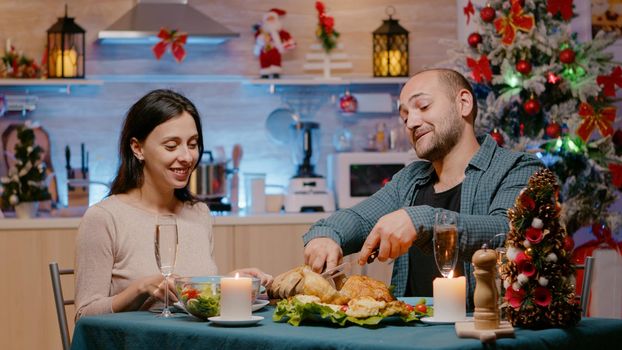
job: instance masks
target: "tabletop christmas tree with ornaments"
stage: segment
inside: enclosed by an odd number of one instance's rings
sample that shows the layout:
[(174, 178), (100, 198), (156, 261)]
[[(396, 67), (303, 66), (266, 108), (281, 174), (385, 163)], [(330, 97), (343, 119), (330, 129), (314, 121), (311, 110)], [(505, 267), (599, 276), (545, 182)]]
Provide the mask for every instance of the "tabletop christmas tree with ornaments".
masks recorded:
[(622, 184), (622, 131), (614, 129), (617, 112), (614, 105), (616, 90), (622, 86), (622, 67), (613, 61), (613, 54), (605, 50), (619, 38), (615, 33), (598, 32), (590, 41), (580, 42), (570, 28), (570, 20), (575, 16), (573, 0), (491, 0), (479, 7), (470, 0), (463, 9), (468, 21), (475, 21), (477, 30), (469, 34), (466, 42), (450, 51), (452, 64), (473, 82), (480, 112), (476, 124), (478, 131), (488, 133), (503, 147), (534, 153), (559, 177), (561, 184), (559, 196), (562, 203), (561, 219), (568, 232), (573, 233), (581, 227), (595, 223), (605, 223), (615, 231), (621, 221), (622, 215), (609, 210)]
[(521, 191), (512, 208), (508, 210), (510, 230), (506, 238), (506, 261), (500, 266), (500, 276), (503, 283), (502, 293), (505, 302), (502, 306), (510, 322), (515, 326), (531, 328), (566, 327), (575, 325), (580, 319), (580, 306), (575, 300), (575, 270), (571, 260), (573, 244), (560, 221), (560, 205), (558, 201), (559, 186), (555, 175), (549, 169), (543, 169), (531, 176), (526, 188)]

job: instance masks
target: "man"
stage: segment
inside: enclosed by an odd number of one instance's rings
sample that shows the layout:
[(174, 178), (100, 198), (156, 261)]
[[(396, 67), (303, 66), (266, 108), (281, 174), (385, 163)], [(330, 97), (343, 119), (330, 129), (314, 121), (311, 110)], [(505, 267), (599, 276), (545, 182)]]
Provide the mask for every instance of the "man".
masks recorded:
[(414, 162), (396, 174), (388, 184), (368, 199), (349, 209), (340, 210), (326, 219), (318, 221), (304, 236), (305, 248), (305, 262), (316, 271), (332, 267), (339, 263), (344, 254), (352, 254), (360, 249), (359, 264), (364, 265), (374, 249), (379, 248), (378, 259), (383, 262), (390, 258), (395, 259), (392, 280), (395, 296), (431, 296), (433, 278), (439, 275), (432, 256), (432, 232), (436, 207), (458, 212), (459, 248), (458, 272), (463, 271), (467, 277), (470, 300), (474, 289), (474, 280), (471, 270), (471, 258), (473, 253), (497, 234), (508, 232), (507, 208), (511, 207), (520, 190), (525, 187), (530, 176), (542, 166), (535, 156), (510, 151), (499, 147), (489, 134), (477, 139), (474, 130), (474, 120), (477, 114), (477, 105), (471, 86), (461, 74), (449, 69), (432, 69), (415, 74), (405, 85), (400, 95), (400, 115), (405, 124), (418, 157), (426, 161)]

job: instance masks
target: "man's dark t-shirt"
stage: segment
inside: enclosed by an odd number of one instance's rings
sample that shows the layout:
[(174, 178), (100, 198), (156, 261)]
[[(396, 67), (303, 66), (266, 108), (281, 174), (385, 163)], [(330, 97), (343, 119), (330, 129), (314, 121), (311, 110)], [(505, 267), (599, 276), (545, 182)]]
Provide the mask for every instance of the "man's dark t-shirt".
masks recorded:
[[(417, 247), (413, 245), (409, 250), (409, 270), (405, 294), (407, 296), (416, 296), (433, 297), (433, 292), (432, 283), (434, 278), (442, 276), (439, 271), (436, 264), (433, 253), (427, 254)], [(461, 193), (462, 184), (459, 184), (449, 190), (435, 194), (434, 183), (437, 177), (433, 175), (429, 182), (419, 189), (419, 191), (412, 203), (413, 206), (422, 205), (428, 205), (435, 208), (441, 208), (460, 213)], [(463, 267), (459, 255), (454, 272), (454, 277), (463, 275)]]

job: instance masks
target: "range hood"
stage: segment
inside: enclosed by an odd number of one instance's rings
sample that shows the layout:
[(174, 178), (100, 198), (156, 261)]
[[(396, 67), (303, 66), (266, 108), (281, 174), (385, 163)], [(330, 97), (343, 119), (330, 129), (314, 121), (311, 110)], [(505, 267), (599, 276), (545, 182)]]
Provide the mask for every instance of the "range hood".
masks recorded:
[(98, 33), (98, 38), (101, 44), (154, 44), (160, 41), (157, 35), (162, 27), (188, 33), (188, 43), (217, 44), (239, 35), (187, 4), (188, 0), (139, 0), (137, 4), (108, 28)]

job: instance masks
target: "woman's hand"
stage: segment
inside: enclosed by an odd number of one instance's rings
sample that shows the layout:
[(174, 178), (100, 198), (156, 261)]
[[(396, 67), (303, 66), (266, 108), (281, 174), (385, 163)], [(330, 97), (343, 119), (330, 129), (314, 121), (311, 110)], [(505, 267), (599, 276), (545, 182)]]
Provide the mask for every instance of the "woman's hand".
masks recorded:
[(162, 275), (155, 275), (146, 278), (142, 280), (143, 284), (143, 290), (145, 290), (151, 298), (162, 301), (165, 301), (165, 292), (169, 292), (168, 293), (169, 302), (173, 303), (178, 301), (176, 293), (174, 284), (174, 280), (175, 276), (171, 275), (168, 279), (168, 286), (166, 281)]
[(262, 271), (256, 268), (244, 268), (242, 269), (235, 270), (230, 273), (230, 274), (235, 275), (233, 274), (238, 273), (242, 276), (249, 276), (258, 278), (261, 280), (261, 284), (268, 288), (271, 284), (273, 280), (273, 276)]

